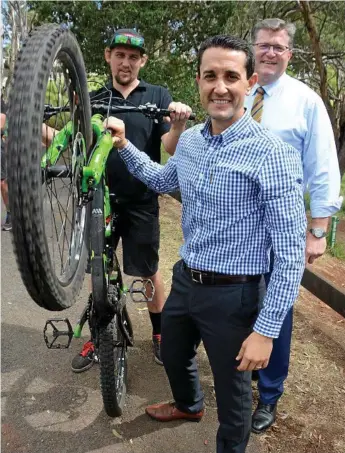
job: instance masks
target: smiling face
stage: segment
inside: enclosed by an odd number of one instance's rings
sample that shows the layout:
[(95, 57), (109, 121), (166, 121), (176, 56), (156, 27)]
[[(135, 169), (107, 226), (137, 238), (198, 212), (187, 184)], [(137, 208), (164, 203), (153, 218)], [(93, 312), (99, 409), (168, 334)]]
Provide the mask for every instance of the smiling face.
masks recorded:
[[(275, 31), (267, 29), (260, 29), (257, 34), (254, 45), (255, 53), (255, 70), (258, 74), (258, 81), (260, 85), (265, 85), (275, 82), (286, 71), (288, 64), (292, 56), (292, 52), (289, 48), (289, 37), (286, 30)], [(280, 48), (280, 52), (274, 51), (273, 45), (278, 51)]]
[(136, 81), (137, 81), (140, 69), (144, 66), (147, 60), (147, 55), (141, 55), (140, 50), (125, 46), (118, 46), (110, 50), (109, 48), (105, 48), (105, 59), (110, 66), (113, 78), (119, 85), (127, 86)]
[(211, 117), (213, 134), (219, 134), (240, 118), (244, 113), (244, 100), (258, 79), (255, 73), (247, 80), (246, 63), (246, 54), (242, 51), (227, 49), (219, 47), (212, 47), (205, 50), (203, 54), (200, 66), (200, 75), (197, 75), (201, 104)]

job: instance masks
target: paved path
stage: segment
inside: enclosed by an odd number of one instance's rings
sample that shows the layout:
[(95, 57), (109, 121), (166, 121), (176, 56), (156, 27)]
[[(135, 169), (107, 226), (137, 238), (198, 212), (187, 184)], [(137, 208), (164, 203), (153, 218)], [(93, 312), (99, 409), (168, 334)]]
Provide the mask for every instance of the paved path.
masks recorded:
[[(123, 418), (110, 420), (102, 409), (97, 365), (87, 372), (78, 375), (71, 372), (70, 361), (80, 348), (83, 340), (73, 340), (70, 350), (48, 350), (43, 340), (42, 330), (47, 318), (61, 315), (61, 313), (50, 313), (37, 307), (28, 295), (20, 279), (13, 254), (10, 233), (2, 233), (1, 293), (2, 297), (2, 449), (4, 453), (215, 453), (215, 436), (217, 428), (216, 410), (212, 387), (212, 377), (203, 349), (199, 355), (201, 379), (206, 396), (207, 413), (200, 424), (175, 422), (164, 424), (153, 421), (144, 414), (146, 404), (171, 398), (169, 387), (163, 368), (154, 363), (151, 353), (149, 319), (143, 304), (129, 306), (135, 330), (136, 342), (129, 355), (129, 390)], [(75, 323), (88, 293), (85, 287), (76, 305), (62, 314)], [(261, 453), (254, 437), (247, 453)]]

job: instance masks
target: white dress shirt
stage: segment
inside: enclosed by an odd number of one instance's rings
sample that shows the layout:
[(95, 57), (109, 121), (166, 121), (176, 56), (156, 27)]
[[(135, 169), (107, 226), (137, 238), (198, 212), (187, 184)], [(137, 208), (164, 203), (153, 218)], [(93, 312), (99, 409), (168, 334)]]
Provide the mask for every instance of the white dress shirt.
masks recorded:
[[(263, 111), (261, 124), (276, 134), (284, 141), (296, 148), (301, 154), (303, 168), (305, 189), (309, 191), (311, 213), (313, 218), (328, 217), (334, 214), (341, 206), (343, 198), (339, 196), (340, 190), (340, 173), (334, 136), (330, 120), (324, 104), (320, 96), (306, 85), (284, 73), (279, 79), (271, 84), (262, 86), (265, 90)], [(245, 101), (245, 106), (250, 113), (258, 85), (256, 85)]]

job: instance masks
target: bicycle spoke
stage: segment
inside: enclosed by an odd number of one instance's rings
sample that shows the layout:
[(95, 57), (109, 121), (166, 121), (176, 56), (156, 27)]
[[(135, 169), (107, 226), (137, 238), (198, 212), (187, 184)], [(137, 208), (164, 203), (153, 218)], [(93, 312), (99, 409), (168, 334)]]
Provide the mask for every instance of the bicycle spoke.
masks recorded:
[(85, 223), (83, 209), (79, 204), (79, 191), (75, 188), (78, 183), (78, 167), (73, 168), (73, 163), (78, 157), (78, 152), (82, 152), (75, 143), (76, 134), (80, 132), (80, 124), (75, 94), (78, 86), (73, 85), (68, 70), (60, 60), (56, 59), (53, 65), (49, 80), (50, 86), (46, 97), (49, 105), (53, 105), (59, 112), (51, 122), (54, 130), (61, 130), (69, 121), (73, 121), (72, 133), (68, 145), (61, 153), (56, 163), (70, 170), (70, 176), (60, 178), (55, 174), (46, 183), (46, 189), (50, 213), (51, 245), (53, 265), (58, 267), (61, 276), (76, 264), (71, 261), (71, 255), (76, 256), (76, 247), (80, 246), (83, 228)]

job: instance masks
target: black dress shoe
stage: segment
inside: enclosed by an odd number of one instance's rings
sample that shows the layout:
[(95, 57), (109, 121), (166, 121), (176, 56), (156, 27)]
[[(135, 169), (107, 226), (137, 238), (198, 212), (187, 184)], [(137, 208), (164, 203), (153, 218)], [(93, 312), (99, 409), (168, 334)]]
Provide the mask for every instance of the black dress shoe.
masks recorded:
[(264, 404), (260, 401), (252, 417), (252, 432), (258, 434), (262, 433), (268, 429), (274, 422), (276, 418), (277, 407), (277, 403), (273, 404)]

